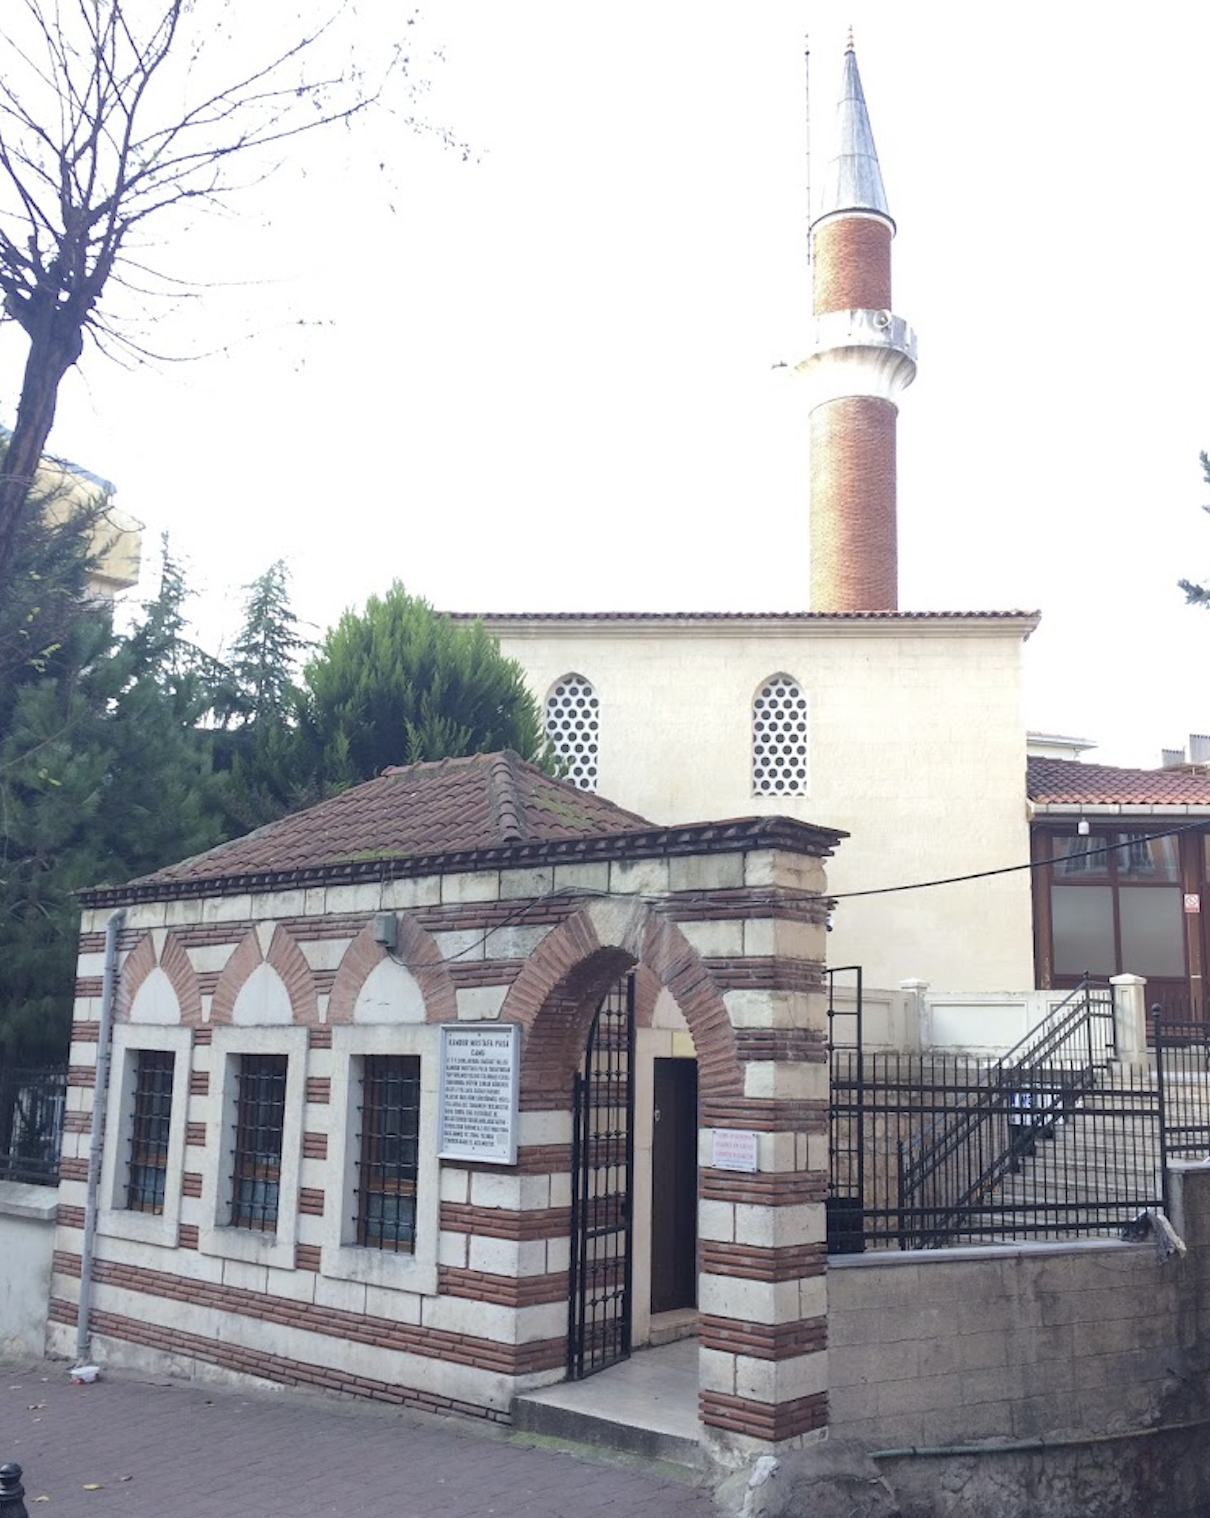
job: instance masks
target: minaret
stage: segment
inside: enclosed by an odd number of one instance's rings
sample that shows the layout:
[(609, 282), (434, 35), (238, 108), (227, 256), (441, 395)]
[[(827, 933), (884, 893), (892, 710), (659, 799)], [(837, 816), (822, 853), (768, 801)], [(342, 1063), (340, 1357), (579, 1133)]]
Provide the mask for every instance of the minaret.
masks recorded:
[(845, 55), (835, 148), (811, 223), (815, 333), (810, 353), (797, 367), (810, 381), (810, 492), (811, 610), (828, 612), (897, 610), (896, 441), (897, 395), (915, 379), (916, 338), (908, 324), (891, 310), (891, 243), (896, 228), (889, 212), (851, 36)]

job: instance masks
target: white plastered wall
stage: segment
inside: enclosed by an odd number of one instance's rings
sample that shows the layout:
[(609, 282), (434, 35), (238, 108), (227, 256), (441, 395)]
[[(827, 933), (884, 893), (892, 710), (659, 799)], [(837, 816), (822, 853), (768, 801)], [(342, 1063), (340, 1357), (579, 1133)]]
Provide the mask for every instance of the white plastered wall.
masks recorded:
[[(486, 620), (507, 655), (519, 659), (540, 702), (556, 679), (574, 670), (593, 682), (601, 705), (598, 793), (661, 824), (776, 813), (851, 833), (828, 868), (830, 890), (838, 895), (1026, 864), (1029, 860), (1021, 650), (1035, 619), (1018, 613), (968, 618), (895, 616), (882, 619), (639, 620)], [(862, 964), (869, 987), (896, 987), (903, 978), (922, 978), (935, 989), (989, 991), (1033, 986), (1030, 872), (1022, 870), (983, 881), (842, 901), (827, 945), (830, 964)], [(751, 775), (751, 701), (766, 677), (782, 671), (796, 678), (808, 698), (810, 732), (809, 783), (804, 795), (754, 796)]]

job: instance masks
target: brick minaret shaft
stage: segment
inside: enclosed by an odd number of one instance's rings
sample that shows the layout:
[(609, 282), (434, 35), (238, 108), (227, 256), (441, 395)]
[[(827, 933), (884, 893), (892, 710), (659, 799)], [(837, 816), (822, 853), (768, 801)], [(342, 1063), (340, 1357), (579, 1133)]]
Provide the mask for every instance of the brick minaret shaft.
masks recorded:
[(852, 43), (846, 52), (838, 121), (838, 142), (812, 226), (815, 338), (810, 354), (798, 367), (811, 381), (810, 442), (810, 494), (811, 610), (827, 612), (894, 610), (898, 605), (896, 489), (896, 397), (915, 377), (915, 337), (906, 323), (892, 312), (891, 243), (896, 227), (889, 213)]

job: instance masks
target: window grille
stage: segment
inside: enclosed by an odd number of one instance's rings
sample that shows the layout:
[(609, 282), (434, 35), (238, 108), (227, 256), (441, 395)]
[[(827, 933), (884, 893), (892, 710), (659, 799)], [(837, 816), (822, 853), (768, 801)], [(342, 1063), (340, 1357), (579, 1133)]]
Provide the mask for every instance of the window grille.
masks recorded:
[(237, 1112), (232, 1185), (231, 1226), (271, 1232), (276, 1229), (279, 1200), (287, 1070), (287, 1056), (244, 1056), (240, 1058), (237, 1085)]
[(171, 1117), (175, 1057), (173, 1052), (144, 1050), (137, 1055), (130, 1142), (127, 1207), (131, 1210), (160, 1215), (163, 1211), (166, 1188), (168, 1147)]
[(763, 684), (753, 703), (753, 791), (755, 795), (805, 794), (808, 787), (808, 729), (806, 696), (797, 681), (790, 675), (781, 673), (772, 676)]
[(358, 1175), (356, 1233), (358, 1245), (401, 1253), (413, 1253), (415, 1243), (420, 1085), (420, 1060), (418, 1056), (369, 1056), (363, 1063), (360, 1147)]
[(556, 754), (563, 762), (566, 779), (581, 789), (595, 792), (598, 776), (599, 738), (599, 702), (593, 685), (582, 675), (569, 673), (557, 681), (546, 698), (545, 709), (546, 734)]

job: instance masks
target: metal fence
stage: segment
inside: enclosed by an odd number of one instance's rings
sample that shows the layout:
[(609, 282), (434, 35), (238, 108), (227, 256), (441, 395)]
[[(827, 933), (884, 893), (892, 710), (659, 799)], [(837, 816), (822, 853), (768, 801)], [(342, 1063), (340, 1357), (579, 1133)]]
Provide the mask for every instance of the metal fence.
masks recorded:
[(57, 1185), (60, 1148), (66, 1099), (67, 1067), (0, 1067), (0, 1179), (48, 1185)]
[(1115, 1231), (1163, 1201), (1162, 1106), (1158, 1085), (1146, 1071), (1124, 1071), (1115, 1063), (1111, 989), (1087, 981), (1011, 1052), (997, 1061), (950, 1053), (895, 1053), (862, 1049), (860, 1009), (833, 1013), (831, 1046), (831, 1168), (829, 1194), (829, 1247), (833, 1254), (871, 1248), (920, 1248), (1023, 1239), (1058, 1239)]
[(1210, 1159), (1210, 1023), (1204, 1018), (1193, 1020), (1171, 1018), (1157, 1006), (1152, 1013), (1157, 1078), (1163, 1118), (1163, 1144), (1165, 1155), (1177, 1158)]

